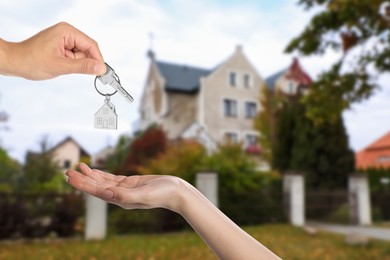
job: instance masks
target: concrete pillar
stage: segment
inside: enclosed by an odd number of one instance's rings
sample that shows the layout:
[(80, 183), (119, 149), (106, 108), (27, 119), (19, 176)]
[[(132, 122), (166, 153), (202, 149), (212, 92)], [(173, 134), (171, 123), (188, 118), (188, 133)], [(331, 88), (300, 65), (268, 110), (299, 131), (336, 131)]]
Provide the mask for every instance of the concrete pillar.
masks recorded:
[(350, 176), (348, 184), (350, 209), (351, 220), (353, 224), (362, 225), (372, 225), (371, 213), (370, 192), (367, 177), (364, 175), (356, 174)]
[(287, 211), (287, 215), (291, 224), (295, 226), (305, 226), (305, 199), (304, 195), (305, 195), (304, 179), (302, 175), (298, 174), (285, 174), (283, 177), (283, 188), (285, 204)]
[(85, 195), (86, 203), (86, 207), (85, 230), (85, 240), (101, 240), (106, 237), (107, 223), (107, 202), (93, 196), (87, 194)]
[(201, 172), (196, 174), (196, 188), (209, 200), (216, 206), (218, 207), (219, 203), (218, 188), (218, 175), (217, 173), (209, 172)]

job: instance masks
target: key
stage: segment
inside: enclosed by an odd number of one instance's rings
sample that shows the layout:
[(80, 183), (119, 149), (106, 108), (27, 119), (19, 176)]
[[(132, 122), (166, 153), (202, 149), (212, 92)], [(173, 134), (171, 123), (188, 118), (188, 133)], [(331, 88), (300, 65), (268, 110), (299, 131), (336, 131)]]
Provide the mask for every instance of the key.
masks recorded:
[(115, 130), (117, 129), (117, 125), (118, 117), (115, 110), (115, 106), (110, 102), (110, 96), (106, 94), (105, 99), (105, 104), (95, 113), (94, 126), (95, 128), (100, 129), (104, 129)]
[(104, 75), (100, 76), (98, 76), (98, 78), (101, 82), (101, 83), (105, 85), (108, 84), (114, 88), (117, 91), (130, 103), (132, 103), (134, 100), (132, 96), (121, 86), (120, 81), (118, 76), (112, 68), (106, 63), (105, 63), (107, 68), (106, 72)]

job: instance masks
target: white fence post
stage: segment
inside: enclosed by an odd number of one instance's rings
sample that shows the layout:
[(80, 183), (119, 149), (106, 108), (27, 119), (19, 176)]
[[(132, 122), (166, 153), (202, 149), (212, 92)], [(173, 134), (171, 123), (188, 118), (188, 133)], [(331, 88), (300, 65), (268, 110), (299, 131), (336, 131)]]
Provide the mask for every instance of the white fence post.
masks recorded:
[(285, 174), (283, 177), (283, 186), (284, 198), (287, 208), (287, 212), (290, 223), (295, 226), (304, 226), (305, 222), (305, 204), (304, 179), (302, 175), (296, 174)]
[(209, 200), (210, 200), (217, 208), (219, 204), (218, 189), (218, 175), (217, 173), (209, 172), (201, 172), (196, 174), (196, 188)]
[(349, 199), (351, 214), (351, 219), (354, 224), (361, 225), (371, 225), (372, 223), (371, 215), (370, 192), (367, 177), (364, 175), (358, 174), (354, 174), (349, 177), (348, 187), (349, 191)]
[(86, 208), (85, 231), (85, 240), (101, 240), (106, 237), (107, 223), (107, 202), (95, 197), (85, 193), (86, 204)]

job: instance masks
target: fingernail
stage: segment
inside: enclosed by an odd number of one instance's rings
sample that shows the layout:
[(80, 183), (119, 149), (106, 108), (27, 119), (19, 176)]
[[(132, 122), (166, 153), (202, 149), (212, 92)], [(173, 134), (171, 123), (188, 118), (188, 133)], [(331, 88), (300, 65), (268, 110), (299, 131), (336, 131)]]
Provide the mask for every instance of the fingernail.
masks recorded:
[(105, 74), (106, 71), (106, 67), (104, 63), (98, 63), (100, 64), (96, 64), (94, 67), (94, 73), (97, 75), (101, 75)]
[(112, 191), (108, 190), (104, 190), (103, 193), (103, 197), (108, 198), (112, 198), (114, 194), (113, 193)]

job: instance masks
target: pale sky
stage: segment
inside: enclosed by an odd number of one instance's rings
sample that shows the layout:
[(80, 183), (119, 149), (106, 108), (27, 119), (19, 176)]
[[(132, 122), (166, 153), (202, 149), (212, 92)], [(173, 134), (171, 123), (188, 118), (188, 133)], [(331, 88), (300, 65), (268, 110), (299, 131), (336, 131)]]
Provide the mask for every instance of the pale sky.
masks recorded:
[[(32, 0), (0, 1), (0, 37), (9, 41), (20, 41), (29, 37), (41, 30), (61, 21), (65, 21), (73, 25), (97, 41), (105, 60), (117, 73), (121, 80), (122, 85), (136, 100), (130, 105), (118, 94), (113, 96), (111, 100), (114, 104), (119, 117), (118, 130), (114, 131), (94, 129), (93, 124), (94, 113), (103, 105), (104, 98), (96, 92), (93, 85), (94, 77), (85, 75), (69, 75), (46, 81), (30, 81), (18, 78), (0, 76), (0, 111), (6, 110), (10, 117), (8, 124), (12, 131), (0, 132), (1, 145), (5, 147), (14, 158), (23, 162), (26, 150), (37, 150), (39, 142), (43, 136), (48, 136), (51, 145), (55, 145), (70, 135), (85, 149), (92, 155), (109, 144), (114, 146), (120, 134), (130, 134), (133, 130), (133, 124), (139, 117), (139, 103), (149, 64), (146, 53), (151, 46), (155, 52), (158, 60), (211, 68), (222, 62), (232, 54), (237, 44), (242, 44), (245, 53), (262, 77), (266, 78), (289, 65), (294, 55), (283, 54), (283, 50), (291, 39), (302, 31), (312, 15), (296, 5), (297, 0), (263, 1), (247, 0), (209, 0), (189, 1), (169, 0), (165, 1), (139, 0), (78, 0), (68, 1)], [(355, 150), (359, 150), (390, 130), (390, 101), (389, 74), (381, 80), (382, 90), (369, 100), (355, 106), (344, 114), (345, 122), (350, 138), (350, 145)], [(304, 68), (314, 78), (338, 58), (339, 54), (329, 53), (323, 56), (314, 56), (309, 58), (299, 57)], [(149, 36), (152, 32), (153, 36), (152, 44)]]

